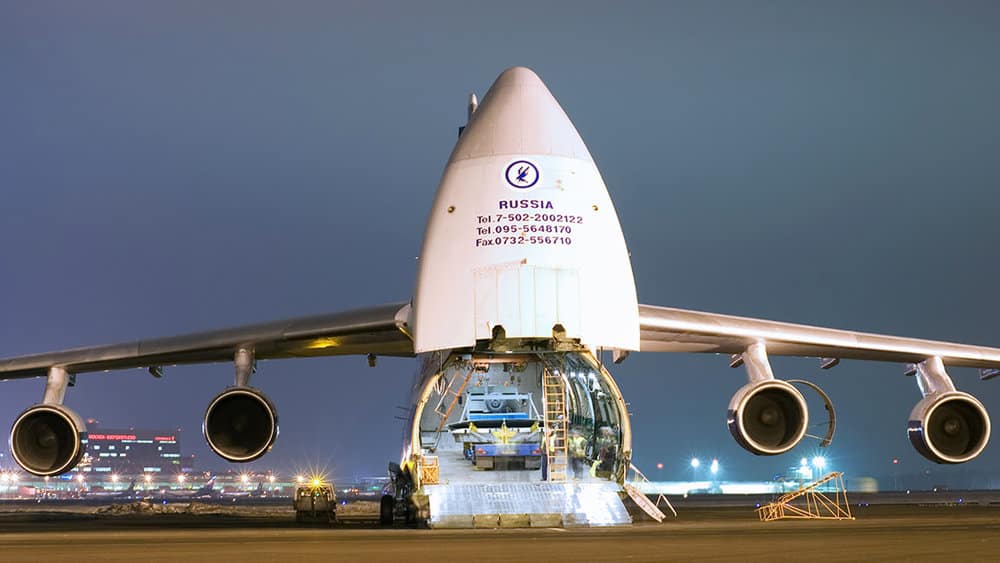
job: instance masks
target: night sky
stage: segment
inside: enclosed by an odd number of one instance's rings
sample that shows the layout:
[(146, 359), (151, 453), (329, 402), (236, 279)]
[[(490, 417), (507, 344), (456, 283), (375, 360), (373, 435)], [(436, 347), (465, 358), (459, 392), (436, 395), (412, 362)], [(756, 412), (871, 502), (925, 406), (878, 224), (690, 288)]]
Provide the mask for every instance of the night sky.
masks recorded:
[[(423, 226), (471, 91), (482, 95), (502, 69), (525, 65), (539, 73), (574, 122), (600, 167), (620, 215), (642, 302), (891, 334), (1000, 346), (1000, 265), (995, 248), (1000, 207), (1000, 4), (992, 2), (454, 2), (450, 3), (316, 2), (53, 3), (0, 1), (0, 357), (151, 337), (409, 299)], [(253, 383), (271, 396), (281, 415), (281, 434), (271, 454), (253, 465), (291, 471), (311, 465), (325, 467), (340, 479), (379, 473), (399, 455), (400, 420), (416, 363), (384, 358), (371, 370), (362, 357), (261, 362)], [(738, 448), (725, 427), (725, 406), (746, 377), (720, 356), (637, 354), (613, 370), (633, 413), (636, 463), (655, 479), (689, 479), (689, 457), (719, 458), (725, 479), (765, 479), (817, 451), (814, 439), (778, 458), (758, 458)], [(815, 359), (773, 359), (776, 376), (816, 380), (834, 398), (840, 423), (829, 463), (851, 475), (925, 474), (913, 483), (985, 486), (982, 476), (1000, 471), (1000, 444), (965, 466), (939, 467), (914, 453), (905, 437), (906, 416), (921, 396), (896, 364), (849, 362), (822, 374)], [(208, 399), (233, 381), (231, 364), (169, 368), (163, 381), (138, 370), (81, 376), (66, 404), (109, 427), (183, 427), (184, 449), (197, 455), (200, 468), (227, 468), (204, 444), (199, 426)], [(0, 390), (0, 427), (42, 396), (43, 380), (5, 382)], [(956, 382), (1000, 417), (1000, 381), (979, 383), (975, 370), (952, 369)], [(813, 419), (823, 419), (823, 408), (810, 397)]]

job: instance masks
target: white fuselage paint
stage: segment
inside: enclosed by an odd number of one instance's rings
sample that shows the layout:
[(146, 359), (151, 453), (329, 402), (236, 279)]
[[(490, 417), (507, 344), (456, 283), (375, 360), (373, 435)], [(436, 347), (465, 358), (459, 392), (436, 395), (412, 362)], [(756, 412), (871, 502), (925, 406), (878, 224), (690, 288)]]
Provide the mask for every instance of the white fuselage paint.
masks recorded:
[(472, 116), (447, 163), (426, 227), (414, 297), (414, 346), (417, 353), (472, 347), (478, 341), (492, 338), (494, 328), (502, 326), (507, 338), (552, 338), (555, 325), (560, 325), (568, 338), (577, 339), (591, 349), (639, 350), (638, 306), (629, 256), (615, 209), (598, 169), (572, 123), (538, 77), (530, 69), (512, 68), (500, 75)]

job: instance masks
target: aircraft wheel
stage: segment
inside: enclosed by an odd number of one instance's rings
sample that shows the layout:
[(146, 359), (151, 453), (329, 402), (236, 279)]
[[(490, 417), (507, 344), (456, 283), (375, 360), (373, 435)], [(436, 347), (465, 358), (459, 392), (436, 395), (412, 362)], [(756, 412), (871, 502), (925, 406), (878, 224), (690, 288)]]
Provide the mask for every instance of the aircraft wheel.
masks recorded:
[(380, 523), (384, 526), (390, 526), (394, 523), (395, 502), (395, 498), (391, 495), (382, 495), (380, 503)]

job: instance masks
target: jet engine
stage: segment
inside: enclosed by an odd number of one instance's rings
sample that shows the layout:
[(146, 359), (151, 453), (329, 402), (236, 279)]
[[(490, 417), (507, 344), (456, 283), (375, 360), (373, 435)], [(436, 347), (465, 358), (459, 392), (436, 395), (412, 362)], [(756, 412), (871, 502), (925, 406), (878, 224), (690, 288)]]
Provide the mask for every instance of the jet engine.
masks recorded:
[(773, 455), (785, 453), (797, 445), (806, 432), (808, 421), (807, 405), (801, 393), (790, 384), (780, 380), (770, 379), (747, 384), (738, 390), (729, 404), (727, 420), (730, 431), (737, 442), (745, 449), (757, 455)]
[(954, 391), (929, 395), (916, 404), (909, 417), (908, 437), (917, 451), (929, 460), (939, 463), (961, 463), (971, 460), (980, 454), (986, 446), (990, 436), (991, 426), (987, 411), (979, 401), (967, 393)]
[(231, 387), (222, 392), (212, 400), (207, 408), (203, 424), (203, 433), (211, 449), (224, 459), (234, 462), (247, 462), (259, 458), (270, 450), (278, 434), (278, 420), (275, 408), (265, 395), (257, 389), (249, 387)]
[(41, 404), (30, 407), (17, 417), (11, 429), (10, 442), (10, 450), (16, 462), (29, 473), (39, 476), (53, 476), (62, 474), (76, 466), (84, 452), (82, 441), (86, 436), (86, 425), (75, 412), (62, 405), (56, 404)]

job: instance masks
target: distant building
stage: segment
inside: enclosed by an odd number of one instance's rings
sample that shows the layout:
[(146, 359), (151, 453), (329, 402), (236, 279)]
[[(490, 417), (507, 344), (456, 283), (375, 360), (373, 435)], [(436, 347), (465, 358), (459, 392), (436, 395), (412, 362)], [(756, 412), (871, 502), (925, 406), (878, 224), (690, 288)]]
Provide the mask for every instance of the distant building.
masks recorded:
[(184, 457), (181, 452), (180, 439), (180, 429), (168, 430), (126, 429), (104, 428), (94, 421), (88, 421), (89, 432), (87, 438), (82, 441), (85, 449), (84, 457), (77, 467), (77, 471), (95, 473), (110, 473), (124, 475), (140, 475), (145, 473), (173, 475), (182, 472), (189, 472), (192, 468), (193, 456)]

